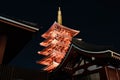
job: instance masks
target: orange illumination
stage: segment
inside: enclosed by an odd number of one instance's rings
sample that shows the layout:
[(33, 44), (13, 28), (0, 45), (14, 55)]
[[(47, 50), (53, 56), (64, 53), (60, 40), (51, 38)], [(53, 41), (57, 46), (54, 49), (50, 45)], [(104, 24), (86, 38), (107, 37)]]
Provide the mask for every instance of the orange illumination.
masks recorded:
[(54, 62), (50, 65), (44, 68), (44, 70), (45, 70), (49, 72), (50, 72), (56, 68), (59, 64), (59, 63), (52, 61)]
[(47, 40), (44, 40), (44, 41), (40, 43), (40, 45), (45, 47), (42, 51), (38, 51), (38, 55), (39, 54), (47, 56), (36, 63), (40, 64), (45, 65), (47, 66), (42, 70), (45, 70), (49, 72), (53, 71), (62, 61), (65, 56), (70, 44), (71, 44), (71, 41), (73, 37), (79, 33), (79, 31), (72, 29), (66, 27), (57, 23), (55, 23), (49, 28), (50, 29), (41, 36)]

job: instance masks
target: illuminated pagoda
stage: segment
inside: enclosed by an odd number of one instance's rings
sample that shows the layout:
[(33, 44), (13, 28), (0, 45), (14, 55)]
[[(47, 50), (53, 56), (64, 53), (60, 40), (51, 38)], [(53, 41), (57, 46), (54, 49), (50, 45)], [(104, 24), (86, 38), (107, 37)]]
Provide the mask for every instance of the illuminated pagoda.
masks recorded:
[[(54, 22), (52, 26), (46, 32), (41, 35), (39, 29), (34, 26), (29, 25), (31, 24), (26, 24), (22, 22), (12, 19), (0, 16), (0, 28), (1, 26), (0, 33), (1, 33), (0, 40), (0, 49), (1, 47), (0, 56), (0, 80), (120, 80), (120, 54), (113, 50), (111, 47), (107, 46), (103, 46), (91, 44), (89, 44), (85, 42), (80, 38), (76, 38), (74, 37), (80, 33), (80, 31), (79, 30), (75, 30), (70, 28), (63, 25), (62, 24), (62, 14), (59, 6), (58, 14), (58, 18), (57, 22)], [(11, 60), (6, 60), (4, 57), (10, 58), (10, 56), (6, 55), (6, 52), (10, 55), (18, 53), (20, 50), (20, 53)], [(15, 48), (19, 48), (16, 53), (11, 51), (16, 51)], [(45, 48), (41, 50), (40, 51), (41, 46)], [(32, 36), (33, 38), (33, 33), (36, 33), (34, 37), (33, 39)], [(44, 38), (44, 40), (40, 42), (41, 39)], [(14, 45), (15, 41), (17, 41), (18, 42)], [(8, 62), (5, 64), (4, 60)], [(20, 49), (24, 46), (23, 50)], [(29, 43), (29, 41), (32, 37), (32, 39)], [(42, 38), (39, 37), (41, 36)], [(6, 39), (9, 38), (8, 40)]]
[(60, 64), (62, 60), (65, 56), (68, 49), (72, 40), (72, 36), (73, 37), (79, 33), (79, 31), (68, 28), (59, 24), (55, 22), (46, 33), (45, 33), (41, 36), (46, 39), (46, 40), (40, 43), (40, 45), (45, 46), (43, 47), (47, 47), (41, 51), (38, 52), (38, 54), (41, 54), (46, 56), (48, 56), (43, 59), (37, 62), (38, 63), (45, 65), (47, 65), (46, 69), (45, 67), (44, 70), (51, 71), (55, 68)]
[(113, 51), (111, 47), (107, 46), (104, 46), (89, 44), (83, 41), (82, 39), (78, 38), (74, 38), (80, 31), (72, 29), (62, 25), (62, 20), (60, 8), (59, 7), (58, 16), (58, 21), (56, 22), (50, 27), (48, 31), (43, 34), (42, 36), (45, 40), (44, 41), (40, 43), (40, 45), (45, 47), (42, 51), (38, 51), (38, 54), (46, 56), (38, 61), (37, 60), (37, 64), (41, 64), (46, 66), (41, 70), (46, 71), (49, 73), (49, 80), (120, 80), (120, 69), (119, 71), (120, 63), (120, 54), (117, 53)]

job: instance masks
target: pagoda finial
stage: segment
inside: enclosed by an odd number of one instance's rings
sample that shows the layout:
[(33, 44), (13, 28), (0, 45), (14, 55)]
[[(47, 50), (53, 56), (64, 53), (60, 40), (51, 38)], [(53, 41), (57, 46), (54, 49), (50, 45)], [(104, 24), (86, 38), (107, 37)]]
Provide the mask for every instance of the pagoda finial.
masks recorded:
[(57, 21), (59, 24), (62, 24), (62, 17), (61, 8), (59, 6), (58, 10), (58, 14)]

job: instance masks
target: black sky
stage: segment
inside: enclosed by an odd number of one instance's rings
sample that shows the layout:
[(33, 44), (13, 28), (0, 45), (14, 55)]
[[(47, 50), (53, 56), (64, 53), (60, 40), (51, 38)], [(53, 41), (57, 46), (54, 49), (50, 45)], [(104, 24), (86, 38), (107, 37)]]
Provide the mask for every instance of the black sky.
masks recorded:
[[(40, 28), (42, 25), (42, 31), (46, 31), (56, 20), (58, 5), (60, 5), (62, 9), (63, 17), (63, 25), (68, 26), (68, 27), (80, 30), (82, 32), (76, 37), (78, 37), (82, 38), (85, 42), (101, 45), (111, 45), (120, 50), (120, 39), (119, 35), (120, 33), (119, 29), (120, 23), (120, 5), (119, 1), (115, 0), (60, 0), (62, 1), (56, 0), (0, 0), (0, 14), (2, 15), (9, 16), (14, 18), (31, 22), (38, 24)], [(60, 3), (60, 4), (58, 3), (59, 1)]]

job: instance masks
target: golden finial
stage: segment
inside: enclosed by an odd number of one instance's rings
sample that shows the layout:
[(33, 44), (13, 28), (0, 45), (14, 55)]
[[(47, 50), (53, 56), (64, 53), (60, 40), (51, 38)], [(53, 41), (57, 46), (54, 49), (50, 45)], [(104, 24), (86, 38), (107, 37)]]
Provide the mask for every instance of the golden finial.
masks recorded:
[(57, 22), (60, 24), (62, 24), (62, 15), (60, 7), (58, 9), (58, 13)]

